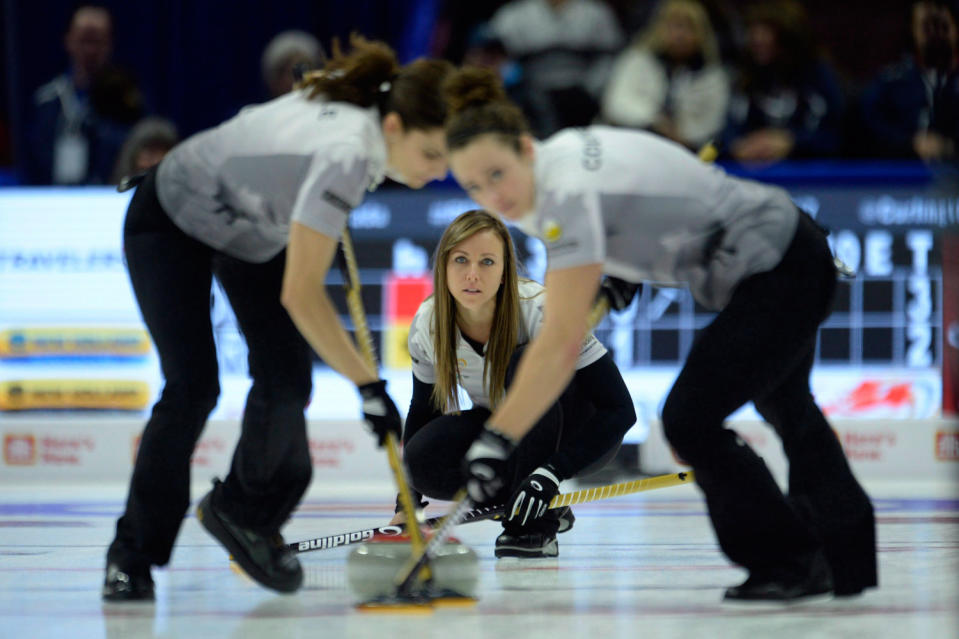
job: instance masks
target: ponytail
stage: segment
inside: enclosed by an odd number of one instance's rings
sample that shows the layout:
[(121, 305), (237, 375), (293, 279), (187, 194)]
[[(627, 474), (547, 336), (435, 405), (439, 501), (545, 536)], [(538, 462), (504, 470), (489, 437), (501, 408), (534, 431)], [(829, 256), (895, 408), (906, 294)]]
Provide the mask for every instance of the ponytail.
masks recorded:
[(382, 117), (393, 111), (399, 115), (406, 129), (426, 130), (443, 126), (448, 112), (441, 91), (442, 83), (453, 68), (449, 61), (420, 59), (400, 68), (394, 51), (383, 42), (369, 40), (355, 33), (350, 36), (351, 51), (347, 54), (342, 52), (338, 41), (334, 41), (332, 48), (333, 55), (321, 70), (306, 73), (297, 87), (309, 90), (311, 98), (321, 95), (328, 100), (346, 102), (365, 108), (377, 106)]
[(475, 67), (465, 67), (447, 77), (443, 88), (450, 114), (446, 127), (447, 145), (450, 151), (463, 148), (477, 137), (486, 134), (496, 134), (518, 151), (520, 147), (520, 136), (529, 133), (529, 127), (520, 109), (507, 98), (499, 78), (491, 70)]

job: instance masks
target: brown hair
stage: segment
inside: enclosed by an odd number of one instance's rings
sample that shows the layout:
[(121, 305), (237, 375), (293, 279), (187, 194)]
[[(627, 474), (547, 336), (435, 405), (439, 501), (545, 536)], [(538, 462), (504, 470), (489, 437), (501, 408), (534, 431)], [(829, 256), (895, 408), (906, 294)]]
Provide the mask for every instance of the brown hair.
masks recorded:
[[(779, 53), (777, 60), (773, 63), (776, 74), (793, 81), (804, 74), (820, 57), (808, 19), (808, 15), (803, 5), (795, 0), (774, 0), (750, 6), (745, 16), (746, 28), (756, 25), (765, 25), (774, 32)], [(751, 57), (747, 55), (743, 65), (743, 72), (739, 84), (747, 92), (754, 90), (759, 83), (757, 76), (762, 75)]]
[(332, 45), (333, 56), (327, 60), (322, 70), (307, 72), (296, 87), (309, 89), (311, 98), (320, 95), (331, 101), (343, 101), (363, 107), (377, 106), (382, 117), (393, 111), (399, 115), (406, 129), (426, 130), (443, 126), (447, 115), (446, 103), (441, 92), (442, 81), (454, 70), (452, 64), (444, 60), (420, 59), (401, 67), (392, 49), (383, 42), (368, 40), (355, 33), (350, 36), (351, 51), (347, 54), (342, 51), (337, 40)]
[(432, 398), (434, 406), (439, 410), (459, 410), (458, 393), (457, 389), (459, 374), (456, 352), (458, 330), (456, 304), (447, 284), (447, 265), (451, 252), (462, 242), (483, 231), (492, 231), (501, 239), (504, 248), (503, 280), (496, 294), (496, 303), (484, 365), (484, 387), (490, 399), (490, 407), (494, 408), (505, 394), (506, 371), (517, 343), (517, 335), (521, 319), (515, 251), (509, 231), (498, 217), (482, 210), (471, 210), (460, 215), (450, 223), (440, 240), (434, 258), (434, 301), (432, 335), (435, 354), (435, 381)]
[(495, 134), (518, 151), (520, 147), (520, 136), (529, 133), (529, 127), (520, 109), (508, 99), (498, 77), (491, 70), (477, 67), (465, 67), (447, 77), (443, 89), (449, 108), (449, 119), (446, 126), (447, 147), (451, 151), (463, 148), (480, 135)]

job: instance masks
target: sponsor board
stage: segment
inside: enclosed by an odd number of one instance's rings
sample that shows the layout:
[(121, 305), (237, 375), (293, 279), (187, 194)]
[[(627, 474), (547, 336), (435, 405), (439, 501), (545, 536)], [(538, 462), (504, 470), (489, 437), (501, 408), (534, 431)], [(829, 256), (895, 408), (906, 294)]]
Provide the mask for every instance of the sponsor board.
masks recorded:
[[(0, 461), (0, 482), (60, 479), (82, 479), (125, 482), (129, 479), (144, 421), (131, 418), (62, 418), (21, 415), (6, 419), (0, 429), (3, 452)], [(934, 419), (905, 422), (901, 420), (839, 420), (832, 422), (856, 475), (866, 479), (934, 479), (955, 480), (959, 458), (959, 424), (954, 420)], [(377, 481), (389, 483), (392, 479), (383, 455), (359, 420), (315, 420), (308, 423), (308, 436), (315, 481)], [(238, 422), (230, 420), (211, 420), (198, 443), (192, 459), (193, 480), (201, 482), (228, 472), (240, 429)], [(764, 422), (742, 420), (730, 424), (763, 458), (776, 478), (785, 483), (787, 467), (779, 438)], [(682, 471), (685, 467), (675, 462), (663, 437), (660, 423), (652, 423), (647, 441), (640, 446), (641, 468), (653, 474)]]
[(148, 383), (135, 380), (111, 379), (55, 378), (51, 379), (20, 379), (0, 382), (0, 411), (59, 410), (120, 410), (139, 411), (145, 409), (152, 396)]
[(5, 465), (18, 467), (37, 466), (79, 466), (84, 464), (86, 458), (96, 451), (97, 444), (96, 437), (91, 434), (67, 435), (45, 432), (12, 432), (3, 434), (3, 460)]
[(49, 327), (38, 328), (24, 327), (4, 330), (0, 331), (0, 359), (26, 359), (107, 357), (128, 358), (144, 357), (150, 352), (151, 346), (146, 330), (140, 329)]
[[(956, 464), (935, 463), (946, 461), (959, 461), (959, 429), (954, 419), (935, 418), (920, 420), (832, 420), (833, 429), (856, 476), (865, 479), (913, 479), (954, 481), (958, 478)], [(781, 485), (786, 486), (788, 463), (783, 453), (781, 441), (770, 426), (761, 421), (743, 420), (728, 424), (762, 459)], [(676, 463), (662, 434), (661, 424), (657, 423), (650, 430), (649, 439), (640, 447), (641, 467), (646, 471), (654, 474), (682, 471), (685, 467)]]
[[(0, 483), (10, 480), (23, 481), (58, 479), (82, 479), (128, 482), (139, 447), (144, 421), (138, 418), (68, 418), (22, 414), (6, 419), (0, 429), (3, 451), (0, 461)], [(392, 476), (383, 455), (360, 421), (331, 420), (308, 422), (308, 437), (310, 453), (314, 466), (314, 479), (320, 481), (391, 481)], [(194, 450), (191, 460), (192, 478), (198, 483), (229, 472), (233, 453), (240, 434), (240, 424), (232, 420), (213, 420), (208, 423)]]

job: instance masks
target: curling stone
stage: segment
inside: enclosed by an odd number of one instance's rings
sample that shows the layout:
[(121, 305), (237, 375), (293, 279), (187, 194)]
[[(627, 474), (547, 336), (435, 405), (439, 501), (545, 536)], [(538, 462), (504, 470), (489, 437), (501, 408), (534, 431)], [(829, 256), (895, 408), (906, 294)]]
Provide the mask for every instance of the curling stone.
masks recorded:
[[(412, 554), (411, 540), (408, 534), (391, 536), (377, 534), (367, 541), (355, 547), (347, 557), (347, 582), (353, 593), (363, 599), (368, 599), (392, 595), (395, 591), (395, 581), (397, 574), (406, 564)], [(468, 597), (473, 597), (478, 581), (478, 559), (475, 552), (451, 536), (438, 549), (430, 564), (434, 589), (447, 589)]]

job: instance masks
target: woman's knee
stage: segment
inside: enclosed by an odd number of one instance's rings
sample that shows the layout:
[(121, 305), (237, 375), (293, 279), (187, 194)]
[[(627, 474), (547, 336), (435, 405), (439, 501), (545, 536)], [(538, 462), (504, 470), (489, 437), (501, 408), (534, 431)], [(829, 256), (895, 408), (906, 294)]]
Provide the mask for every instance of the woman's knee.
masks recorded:
[(220, 391), (218, 380), (214, 377), (207, 379), (167, 379), (164, 386), (158, 405), (170, 410), (190, 416), (196, 416), (204, 421), (217, 404)]
[(409, 473), (410, 482), (415, 489), (422, 493), (427, 494), (434, 492), (435, 488), (432, 484), (432, 472), (437, 463), (437, 458), (419, 444), (415, 436), (404, 446), (403, 457)]
[(430, 498), (447, 500), (452, 498), (459, 487), (459, 476), (458, 458), (449, 456), (448, 451), (439, 451), (432, 447), (417, 445), (424, 442), (417, 442), (415, 435), (404, 448), (404, 458), (409, 474), (410, 485), (417, 491)]
[(308, 445), (299, 448), (295, 454), (290, 455), (286, 467), (286, 474), (295, 490), (305, 490), (309, 485), (312, 479), (313, 469), (312, 459)]
[(677, 399), (671, 395), (665, 402), (662, 412), (662, 423), (664, 436), (672, 447), (680, 456), (685, 457), (693, 450), (700, 438), (700, 434), (696, 419), (695, 412), (688, 407), (688, 403)]

